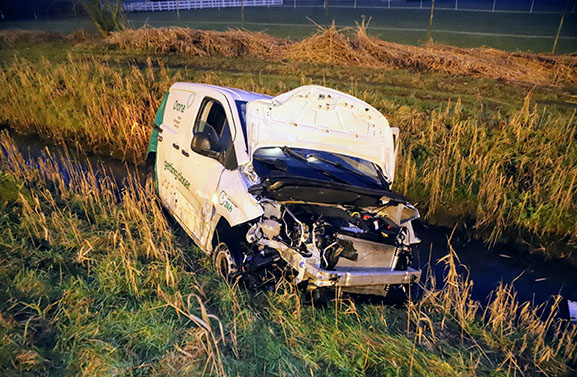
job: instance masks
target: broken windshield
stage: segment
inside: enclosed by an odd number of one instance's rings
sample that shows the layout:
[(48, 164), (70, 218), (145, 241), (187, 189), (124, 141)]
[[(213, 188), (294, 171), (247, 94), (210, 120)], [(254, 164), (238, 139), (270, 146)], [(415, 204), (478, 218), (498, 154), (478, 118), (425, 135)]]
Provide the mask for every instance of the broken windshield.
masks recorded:
[(388, 186), (375, 164), (361, 159), (330, 152), (298, 148), (280, 147), (265, 147), (257, 150), (253, 156), (253, 163), (255, 171), (262, 177), (272, 176), (279, 177), (285, 176), (306, 178), (341, 183), (365, 188), (374, 189), (388, 190)]

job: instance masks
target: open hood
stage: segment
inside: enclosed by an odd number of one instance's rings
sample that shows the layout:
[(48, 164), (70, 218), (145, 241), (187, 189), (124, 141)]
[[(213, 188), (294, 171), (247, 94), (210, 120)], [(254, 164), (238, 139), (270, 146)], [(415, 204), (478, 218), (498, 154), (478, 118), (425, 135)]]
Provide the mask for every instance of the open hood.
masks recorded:
[(394, 137), (398, 136), (398, 129), (389, 127), (387, 119), (370, 105), (354, 97), (332, 89), (314, 85), (300, 87), (273, 98), (248, 102), (246, 115), (248, 152), (251, 157), (257, 149), (264, 147), (285, 146), (325, 151), (360, 158), (374, 163), (380, 166), (389, 181), (393, 183), (396, 154)]

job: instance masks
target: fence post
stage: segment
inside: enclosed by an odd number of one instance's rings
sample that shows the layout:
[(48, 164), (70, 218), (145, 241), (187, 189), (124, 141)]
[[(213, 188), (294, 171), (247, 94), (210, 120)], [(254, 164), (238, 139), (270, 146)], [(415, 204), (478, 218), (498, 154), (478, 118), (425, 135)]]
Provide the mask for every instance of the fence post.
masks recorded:
[(430, 20), (428, 30), (427, 39), (427, 43), (428, 45), (431, 41), (431, 35), (433, 19), (434, 9), (435, 0), (432, 0), (431, 10), (430, 15)]
[(458, 10), (458, 0), (455, 0), (455, 10)]
[(555, 52), (558, 41), (563, 24), (564, 20), (567, 10), (569, 4), (569, 0), (566, 0), (565, 8), (564, 9), (556, 35), (551, 53), (554, 54)]
[(241, 0), (241, 29), (244, 29), (244, 0)]
[(493, 4), (492, 11), (495, 12), (496, 2), (496, 0), (493, 0)]
[(328, 0), (324, 0), (325, 14), (325, 28), (328, 28)]

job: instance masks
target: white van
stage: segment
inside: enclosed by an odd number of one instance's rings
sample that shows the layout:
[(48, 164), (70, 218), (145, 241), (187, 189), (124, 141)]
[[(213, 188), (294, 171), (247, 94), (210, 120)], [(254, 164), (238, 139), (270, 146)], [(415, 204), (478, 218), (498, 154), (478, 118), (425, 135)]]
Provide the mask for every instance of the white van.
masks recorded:
[(419, 242), (413, 231), (412, 221), (420, 216), (418, 211), (400, 195), (391, 191), (394, 177), (398, 129), (389, 127), (387, 119), (375, 109), (359, 99), (332, 89), (312, 85), (300, 87), (274, 98), (241, 90), (194, 83), (175, 83), (166, 94), (158, 111), (147, 155), (147, 163), (154, 168), (158, 194), (163, 204), (203, 251), (213, 256), (217, 269), (225, 278), (234, 279), (241, 277), (256, 284), (275, 266), (285, 268), (294, 281), (313, 289), (321, 287), (338, 287), (345, 292), (385, 295), (390, 285), (407, 284), (419, 279), (421, 271), (411, 267), (413, 245)]

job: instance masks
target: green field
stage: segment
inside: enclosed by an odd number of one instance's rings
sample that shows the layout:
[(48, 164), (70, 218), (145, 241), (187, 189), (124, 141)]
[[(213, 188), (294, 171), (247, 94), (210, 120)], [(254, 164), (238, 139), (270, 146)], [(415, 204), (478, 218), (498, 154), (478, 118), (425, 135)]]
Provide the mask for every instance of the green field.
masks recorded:
[[(464, 47), (475, 47), (484, 46), (513, 51), (520, 50), (524, 51), (547, 52), (551, 50), (561, 15), (541, 13), (500, 13), (438, 10), (435, 14), (432, 37), (437, 42)], [(429, 10), (407, 9), (386, 9), (364, 8), (353, 9), (337, 8), (329, 9), (329, 23), (333, 20), (339, 28), (353, 27), (365, 17), (370, 20), (369, 33), (388, 41), (418, 45), (426, 41), (429, 16)], [(244, 10), (245, 28), (254, 31), (264, 31), (274, 36), (301, 39), (313, 34), (317, 29), (313, 22), (325, 26), (325, 13), (323, 8), (292, 8), (287, 6), (268, 8), (248, 8)], [(138, 28), (146, 25), (154, 27), (169, 26), (179, 26), (203, 29), (223, 30), (241, 27), (241, 16), (239, 8), (181, 11), (179, 19), (176, 12), (131, 13), (127, 15), (131, 25)], [(95, 31), (91, 21), (85, 18), (66, 18), (68, 19), (13, 22), (6, 21), (0, 22), (0, 29), (9, 29), (14, 28), (69, 32), (80, 28)], [(577, 52), (577, 14), (571, 13), (566, 16), (557, 49), (559, 53)]]

